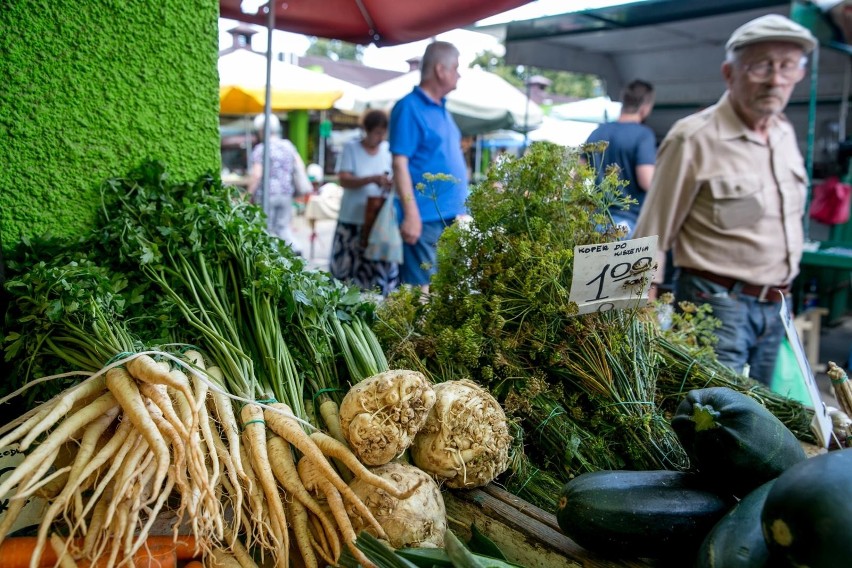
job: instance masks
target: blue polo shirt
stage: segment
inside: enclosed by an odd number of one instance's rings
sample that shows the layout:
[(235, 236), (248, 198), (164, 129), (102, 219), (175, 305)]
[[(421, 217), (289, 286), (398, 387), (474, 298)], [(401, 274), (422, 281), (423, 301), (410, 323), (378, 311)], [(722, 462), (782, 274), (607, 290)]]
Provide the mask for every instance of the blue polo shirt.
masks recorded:
[[(458, 215), (466, 214), (465, 202), (468, 196), (467, 169), (461, 146), (461, 134), (450, 113), (445, 106), (445, 98), (438, 105), (417, 86), (411, 92), (396, 103), (391, 112), (389, 126), (389, 145), (392, 154), (407, 156), (409, 163), (409, 171), (414, 189), (415, 199), (423, 222), (451, 221)], [(452, 176), (456, 181), (436, 181), (429, 183), (422, 178), (426, 174), (446, 174)], [(420, 183), (426, 184), (422, 191), (416, 187)]]

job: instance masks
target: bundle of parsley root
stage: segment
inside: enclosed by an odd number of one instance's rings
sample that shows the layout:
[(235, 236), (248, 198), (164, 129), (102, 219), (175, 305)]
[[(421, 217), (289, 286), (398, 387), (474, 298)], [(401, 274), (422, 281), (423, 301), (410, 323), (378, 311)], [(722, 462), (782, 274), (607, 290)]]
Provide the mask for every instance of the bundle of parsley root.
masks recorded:
[[(0, 402), (26, 395), (30, 410), (0, 427), (0, 450), (15, 444), (25, 460), (0, 486), (0, 498), (12, 495), (14, 506), (0, 524), (1, 543), (27, 496), (38, 493), (49, 502), (38, 529), (38, 547), (31, 557), (36, 564), (47, 546), (70, 558), (114, 566), (144, 549), (152, 524), (167, 512), (175, 530), (192, 535), (197, 551), (220, 563), (290, 565), (290, 554), (297, 553), (305, 565), (336, 564), (344, 546), (366, 566), (372, 565), (357, 548), (349, 514), (357, 514), (382, 535), (383, 531), (362, 501), (350, 491), (342, 476), (352, 474), (400, 498), (414, 488), (395, 486), (366, 470), (348, 448), (319, 431), (321, 424), (311, 421), (311, 405), (321, 397), (338, 400), (345, 385), (388, 365), (369, 326), (373, 308), (357, 291), (307, 268), (284, 244), (267, 233), (260, 209), (244, 200), (238, 191), (207, 175), (193, 182), (173, 182), (162, 164), (151, 161), (129, 176), (104, 183), (102, 215), (91, 234), (72, 242), (54, 239), (23, 244), (12, 258), (6, 289), (11, 302), (4, 321), (5, 363), (13, 370), (5, 388), (21, 387)], [(330, 510), (319, 506), (317, 499), (328, 499)]]
[[(608, 171), (600, 184), (583, 156), (596, 148), (569, 149), (546, 143), (534, 143), (522, 158), (505, 160), (491, 169), (483, 182), (472, 188), (468, 204), (471, 220), (448, 227), (439, 241), (437, 268), (427, 299), (410, 290), (399, 290), (379, 307), (376, 330), (392, 366), (417, 368), (437, 381), (467, 377), (488, 387), (516, 420), (519, 430), (513, 467), (503, 482), (520, 496), (552, 510), (556, 504), (554, 487), (580, 473), (603, 469), (684, 469), (689, 461), (669, 426), (662, 403), (681, 397), (696, 381), (677, 381), (677, 370), (663, 370), (676, 355), (665, 346), (677, 344), (684, 354), (700, 351), (669, 334), (670, 343), (656, 341), (662, 334), (653, 308), (636, 308), (577, 316), (577, 305), (570, 301), (574, 247), (613, 241), (623, 236), (610, 217), (610, 209), (629, 207), (616, 171)], [(711, 375), (691, 368), (682, 378)], [(784, 408), (797, 408), (795, 403), (779, 397)]]

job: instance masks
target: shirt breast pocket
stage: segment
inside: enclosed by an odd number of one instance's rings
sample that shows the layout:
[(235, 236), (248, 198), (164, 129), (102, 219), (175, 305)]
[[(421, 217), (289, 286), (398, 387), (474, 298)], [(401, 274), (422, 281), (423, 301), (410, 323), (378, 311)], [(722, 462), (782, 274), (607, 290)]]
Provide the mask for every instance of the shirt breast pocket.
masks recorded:
[(739, 177), (718, 178), (709, 180), (709, 186), (713, 199), (713, 214), (714, 222), (723, 229), (736, 229), (752, 224), (763, 215), (764, 209), (762, 190), (762, 183), (757, 176), (737, 176)]

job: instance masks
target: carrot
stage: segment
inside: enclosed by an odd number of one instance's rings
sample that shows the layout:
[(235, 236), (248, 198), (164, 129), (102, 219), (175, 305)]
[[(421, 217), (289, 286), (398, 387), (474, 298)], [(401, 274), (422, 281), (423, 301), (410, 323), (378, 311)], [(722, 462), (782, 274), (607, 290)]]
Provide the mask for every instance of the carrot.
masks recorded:
[(288, 534), (286, 516), (276, 482), (271, 470), (266, 443), (266, 429), (263, 419), (263, 410), (257, 404), (248, 404), (243, 407), (241, 414), (244, 430), (253, 462), (253, 467), (267, 500), (267, 504), (275, 539), (278, 545), (278, 553), (277, 564), (285, 567), (289, 567), (289, 538)]
[[(168, 447), (162, 435), (153, 423), (134, 379), (123, 367), (114, 367), (107, 372), (107, 386), (122, 406), (125, 418), (131, 421), (136, 428), (146, 440), (157, 460), (158, 468), (154, 483), (154, 488), (159, 488), (165, 479), (170, 463), (170, 455)], [(131, 361), (136, 361), (139, 357)]]
[(288, 509), (295, 539), (303, 561), (305, 568), (318, 568), (317, 560), (312, 548), (308, 514), (307, 511), (298, 499), (294, 499), (288, 503)]
[(290, 445), (281, 437), (274, 435), (268, 438), (267, 443), (270, 462), (274, 476), (289, 495), (300, 502), (318, 518), (328, 539), (335, 564), (340, 554), (340, 545), (335, 527), (322, 508), (308, 492), (299, 477)]
[(372, 485), (383, 490), (393, 497), (400, 499), (407, 499), (417, 490), (422, 482), (421, 478), (409, 489), (403, 490), (385, 479), (373, 473), (366, 468), (351, 451), (348, 447), (331, 437), (321, 432), (314, 432), (310, 436), (324, 455), (335, 458), (343, 462), (350, 471), (359, 478)]
[[(175, 540), (167, 536), (148, 536), (144, 552), (136, 554), (133, 560), (137, 567), (142, 566), (158, 567), (157, 560), (167, 559), (172, 553), (176, 560), (183, 561), (193, 559), (198, 555), (194, 553), (195, 541), (193, 537), (183, 536)], [(29, 566), (36, 540), (36, 537), (15, 537), (7, 540), (0, 547), (0, 556), (3, 568), (25, 568)], [(47, 568), (55, 566), (60, 559), (52, 547), (48, 547), (36, 565), (40, 568)], [(83, 544), (82, 539), (75, 539), (70, 542), (60, 538), (59, 545), (77, 551)], [(103, 562), (79, 562), (84, 565), (101, 568), (105, 566)], [(78, 555), (83, 558), (87, 556), (81, 550)], [(191, 564), (186, 564), (183, 568), (187, 568)]]
[(107, 392), (89, 406), (68, 417), (34, 450), (26, 457), (0, 485), (0, 497), (4, 496), (28, 474), (33, 468), (38, 466), (62, 444), (77, 431), (116, 405), (116, 398)]
[[(297, 469), (301, 478), (307, 489), (321, 491), (325, 496), (332, 513), (343, 536), (345, 542), (350, 551), (363, 567), (378, 568), (354, 545), (357, 537), (349, 519), (344, 503), (340, 494), (327, 478), (323, 476), (310, 458), (304, 457), (297, 463)], [(382, 538), (388, 539), (381, 527), (379, 528)]]

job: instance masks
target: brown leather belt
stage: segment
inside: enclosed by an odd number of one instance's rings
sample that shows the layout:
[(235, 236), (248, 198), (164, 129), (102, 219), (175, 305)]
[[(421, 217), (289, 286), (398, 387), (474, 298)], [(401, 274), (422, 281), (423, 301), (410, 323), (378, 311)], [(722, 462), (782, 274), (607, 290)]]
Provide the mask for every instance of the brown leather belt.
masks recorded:
[(691, 274), (720, 285), (731, 291), (749, 296), (758, 298), (760, 302), (772, 302), (776, 303), (781, 301), (782, 297), (790, 292), (790, 285), (758, 285), (747, 283), (728, 277), (702, 270), (687, 268), (681, 268), (685, 272)]

